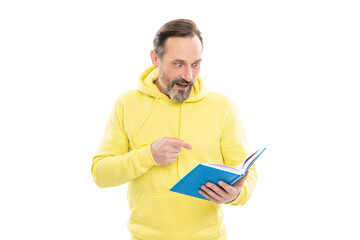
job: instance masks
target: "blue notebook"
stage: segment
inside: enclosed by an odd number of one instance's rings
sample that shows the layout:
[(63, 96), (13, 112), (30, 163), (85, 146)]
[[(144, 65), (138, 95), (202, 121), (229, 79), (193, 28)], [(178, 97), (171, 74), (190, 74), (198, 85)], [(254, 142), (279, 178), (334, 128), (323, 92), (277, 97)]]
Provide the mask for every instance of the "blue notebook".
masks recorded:
[(258, 150), (250, 156), (244, 161), (235, 168), (227, 165), (219, 164), (210, 164), (202, 163), (197, 166), (192, 170), (170, 189), (171, 191), (195, 197), (202, 199), (208, 200), (198, 192), (202, 188), (200, 187), (208, 182), (211, 182), (216, 184), (221, 180), (231, 185), (232, 185), (245, 175), (248, 170), (265, 150), (267, 148), (263, 148)]

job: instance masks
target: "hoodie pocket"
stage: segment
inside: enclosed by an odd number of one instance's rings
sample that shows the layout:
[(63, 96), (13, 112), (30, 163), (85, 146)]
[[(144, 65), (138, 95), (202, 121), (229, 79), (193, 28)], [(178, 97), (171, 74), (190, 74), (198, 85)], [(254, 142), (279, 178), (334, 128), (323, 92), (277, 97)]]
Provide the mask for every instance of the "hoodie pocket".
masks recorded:
[(222, 212), (219, 206), (212, 202), (190, 197), (184, 195), (168, 193), (159, 193), (155, 194), (151, 193), (144, 193), (141, 197), (135, 209), (132, 211), (130, 223), (130, 231), (139, 235), (155, 237), (158, 236), (164, 236), (164, 233), (178, 233), (186, 234), (189, 236), (199, 235), (200, 236), (217, 236), (221, 234), (222, 216)]

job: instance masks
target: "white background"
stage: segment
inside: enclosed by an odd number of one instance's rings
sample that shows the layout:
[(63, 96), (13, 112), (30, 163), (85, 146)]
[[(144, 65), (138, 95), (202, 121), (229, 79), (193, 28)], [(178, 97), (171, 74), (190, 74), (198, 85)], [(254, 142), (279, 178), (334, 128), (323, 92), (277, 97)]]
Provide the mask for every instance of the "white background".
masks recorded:
[(100, 142), (111, 107), (122, 92), (136, 88), (139, 74), (151, 64), (149, 54), (155, 32), (167, 21), (179, 18), (189, 18), (196, 22), (204, 37), (203, 63), (201, 72), (204, 82), (214, 90), (227, 94), (235, 100), (243, 119), (251, 150), (266, 146), (267, 150), (257, 164), (259, 178), (254, 194), (244, 207), (224, 206), (226, 223), (229, 239), (359, 239), (359, 175), (359, 127), (360, 33), (360, 9), (356, 1), (327, 1), (313, 0), (291, 1), (131, 1), (8, 1), (0, 2), (0, 104), (1, 108), (0, 129), (1, 239), (130, 239), (126, 224), (130, 214), (127, 204), (126, 185), (114, 188), (100, 189), (93, 183), (90, 171), (91, 160)]

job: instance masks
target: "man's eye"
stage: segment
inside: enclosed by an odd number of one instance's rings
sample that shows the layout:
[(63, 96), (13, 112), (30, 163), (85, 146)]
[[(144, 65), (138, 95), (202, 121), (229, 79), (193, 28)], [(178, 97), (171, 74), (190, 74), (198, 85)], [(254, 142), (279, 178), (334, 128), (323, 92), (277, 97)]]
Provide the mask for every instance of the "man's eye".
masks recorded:
[(181, 67), (183, 65), (181, 63), (177, 63), (176, 65), (177, 67)]

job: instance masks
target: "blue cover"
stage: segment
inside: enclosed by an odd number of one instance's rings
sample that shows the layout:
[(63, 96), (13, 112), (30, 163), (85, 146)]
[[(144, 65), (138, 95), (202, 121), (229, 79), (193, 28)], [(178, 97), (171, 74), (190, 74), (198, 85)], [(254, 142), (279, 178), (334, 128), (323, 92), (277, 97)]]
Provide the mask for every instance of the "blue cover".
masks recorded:
[(201, 188), (201, 186), (209, 182), (216, 184), (221, 180), (231, 185), (241, 178), (242, 175), (229, 172), (214, 168), (201, 164), (196, 167), (184, 177), (176, 184), (169, 190), (171, 191), (191, 196), (203, 199), (208, 200), (198, 192)]
[(232, 185), (241, 178), (254, 163), (259, 156), (263, 153), (266, 148), (263, 148), (248, 157), (244, 162), (253, 157), (251, 164), (249, 165), (244, 174), (239, 173), (238, 174), (220, 169), (215, 168), (202, 164), (197, 165), (197, 166), (178, 182), (169, 190), (171, 191), (195, 197), (202, 199), (208, 200), (198, 192), (201, 188), (201, 186), (206, 184), (207, 182), (211, 182), (218, 185), (218, 181), (222, 180), (230, 185)]

